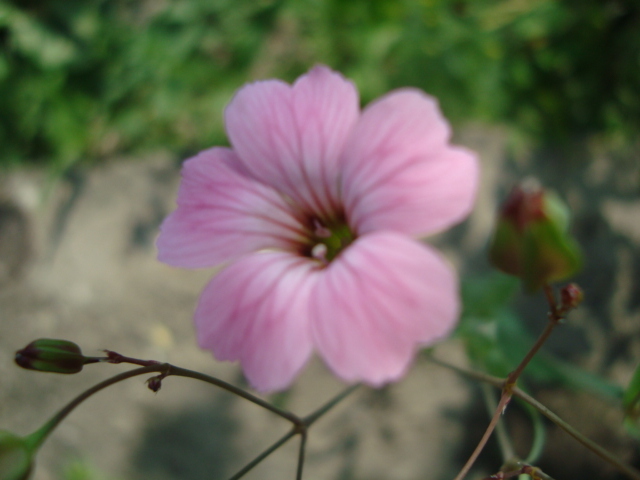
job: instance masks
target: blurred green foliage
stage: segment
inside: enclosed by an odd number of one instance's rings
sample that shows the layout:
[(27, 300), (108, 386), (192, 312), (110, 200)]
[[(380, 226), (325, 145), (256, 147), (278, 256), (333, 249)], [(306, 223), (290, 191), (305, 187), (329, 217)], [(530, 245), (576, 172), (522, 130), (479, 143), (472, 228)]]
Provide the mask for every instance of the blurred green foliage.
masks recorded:
[[(462, 285), (462, 296), (464, 308), (455, 336), (463, 341), (469, 358), (476, 367), (493, 375), (504, 378), (517, 367), (535, 342), (535, 335), (528, 331), (522, 320), (516, 313), (512, 305), (514, 297), (519, 287), (519, 282), (516, 278), (496, 272), (487, 276), (475, 278), (464, 278)], [(554, 384), (567, 388), (588, 392), (618, 402), (624, 397), (622, 387), (559, 358), (544, 349), (533, 358), (523, 373), (523, 380), (549, 385)]]
[(78, 459), (70, 461), (64, 468), (59, 477), (62, 480), (104, 480), (107, 478), (97, 469), (87, 461)]
[(459, 121), (478, 120), (508, 123), (542, 141), (559, 141), (593, 131), (628, 138), (640, 127), (640, 8), (638, 2), (625, 0), (0, 0), (0, 162), (6, 164), (36, 161), (61, 170), (77, 161), (92, 161), (119, 153), (132, 153), (155, 148), (190, 151), (225, 142), (221, 112), (237, 87), (250, 80), (277, 76), (290, 81), (316, 63), (325, 63), (353, 78), (361, 90), (364, 103), (394, 87), (415, 85), (438, 97), (447, 116)]

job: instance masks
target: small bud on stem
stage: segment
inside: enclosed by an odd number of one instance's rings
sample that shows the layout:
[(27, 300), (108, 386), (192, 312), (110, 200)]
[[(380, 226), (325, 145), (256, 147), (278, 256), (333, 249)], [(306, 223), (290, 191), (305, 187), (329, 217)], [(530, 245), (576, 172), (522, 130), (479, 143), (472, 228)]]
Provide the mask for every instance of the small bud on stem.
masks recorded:
[(581, 288), (577, 284), (571, 283), (562, 288), (560, 294), (561, 299), (561, 303), (560, 307), (562, 311), (566, 313), (570, 310), (577, 308), (584, 298), (584, 294)]
[(155, 376), (148, 379), (146, 383), (149, 389), (156, 393), (160, 390), (162, 385), (162, 380), (167, 376), (163, 374), (160, 375), (156, 376)]
[(22, 349), (17, 351), (15, 355), (15, 363), (24, 368), (37, 371), (70, 374), (76, 373), (80, 372), (85, 364), (99, 362), (100, 358), (83, 356), (79, 346), (72, 342), (64, 340), (54, 339), (39, 339), (32, 342)]

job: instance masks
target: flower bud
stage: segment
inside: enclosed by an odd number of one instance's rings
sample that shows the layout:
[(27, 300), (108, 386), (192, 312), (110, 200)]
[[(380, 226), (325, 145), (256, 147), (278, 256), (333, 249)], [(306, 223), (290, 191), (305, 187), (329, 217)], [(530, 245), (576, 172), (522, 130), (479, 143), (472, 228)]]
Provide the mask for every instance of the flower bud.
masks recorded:
[(506, 273), (520, 277), (527, 291), (534, 291), (546, 284), (566, 278), (575, 273), (581, 267), (581, 256), (577, 244), (567, 233), (569, 213), (567, 208), (558, 197), (536, 185), (527, 185), (514, 188), (502, 207), (489, 251), (490, 260), (496, 267)]
[(165, 376), (166, 375), (160, 375), (149, 378), (147, 381), (147, 385), (149, 389), (156, 393), (159, 391), (162, 385), (162, 381)]
[(561, 306), (561, 310), (568, 311), (577, 308), (583, 300), (584, 294), (582, 290), (578, 285), (572, 283), (562, 288), (560, 292)]
[(0, 431), (0, 480), (28, 480), (32, 468), (32, 452), (25, 440), (7, 431)]
[(91, 363), (97, 360), (84, 357), (78, 345), (70, 341), (54, 339), (39, 339), (32, 342), (24, 348), (16, 352), (15, 358), (15, 362), (20, 366), (27, 369), (40, 371), (70, 374), (80, 372), (85, 363)]

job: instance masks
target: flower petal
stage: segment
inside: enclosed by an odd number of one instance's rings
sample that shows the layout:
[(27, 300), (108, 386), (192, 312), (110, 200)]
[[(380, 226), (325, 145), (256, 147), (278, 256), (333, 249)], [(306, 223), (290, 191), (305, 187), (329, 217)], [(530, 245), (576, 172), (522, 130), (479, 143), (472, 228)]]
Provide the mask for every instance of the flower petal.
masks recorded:
[(376, 387), (395, 380), (404, 374), (419, 346), (433, 343), (452, 330), (458, 315), (458, 291), (456, 275), (450, 267), (435, 251), (416, 241), (399, 234), (388, 232), (376, 232), (359, 238), (345, 250), (322, 272), (310, 300), (314, 342), (324, 360), (337, 375), (347, 381), (362, 381)]
[(166, 218), (160, 228), (161, 232), (157, 242), (159, 260), (174, 266), (193, 268), (214, 266), (244, 254), (264, 248), (288, 248), (303, 235), (301, 222), (295, 218), (292, 208), (276, 191), (254, 180), (244, 172), (235, 155), (230, 149), (214, 148), (204, 151), (184, 163), (176, 210)]
[(451, 130), (440, 112), (435, 100), (416, 90), (406, 89), (393, 92), (367, 107), (353, 133), (344, 153), (343, 194), (347, 215), (352, 226), (360, 234), (380, 230), (393, 230), (412, 235), (424, 235), (434, 233), (459, 221), (469, 213), (475, 197), (479, 174), (476, 156), (468, 150), (448, 145)]
[(313, 262), (284, 252), (261, 252), (245, 256), (229, 266), (212, 279), (203, 292), (195, 313), (195, 321), (199, 346), (211, 351), (218, 360), (239, 360), (250, 383), (259, 391), (281, 390), (289, 386), (308, 359), (312, 351), (309, 323), (309, 293), (315, 281), (315, 266)]
[(275, 80), (258, 82), (246, 86), (238, 92), (226, 110), (225, 117), (228, 135), (234, 149), (253, 176), (290, 197), (307, 211), (320, 216), (328, 216), (336, 210), (338, 195), (338, 162), (344, 145), (359, 116), (359, 103), (357, 90), (353, 84), (326, 67), (318, 66), (298, 79), (293, 86)]

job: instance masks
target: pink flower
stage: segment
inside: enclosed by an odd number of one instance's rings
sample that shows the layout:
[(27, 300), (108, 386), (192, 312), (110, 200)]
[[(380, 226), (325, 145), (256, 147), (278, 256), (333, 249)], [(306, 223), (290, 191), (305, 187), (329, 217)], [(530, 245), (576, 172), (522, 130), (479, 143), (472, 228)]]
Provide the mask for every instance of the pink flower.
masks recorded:
[(158, 243), (160, 260), (176, 267), (197, 268), (227, 264), (205, 287), (194, 315), (199, 344), (220, 360), (240, 361), (250, 383), (261, 392), (287, 388), (315, 350), (336, 375), (348, 382), (360, 381), (377, 387), (403, 376), (418, 349), (448, 335), (457, 320), (459, 304), (456, 274), (437, 252), (415, 239), (449, 227), (465, 217), (472, 206), (479, 177), (475, 154), (449, 144), (450, 130), (434, 99), (413, 88), (393, 91), (360, 111), (358, 93), (353, 83), (327, 68), (319, 65), (290, 85), (277, 80), (261, 81), (241, 87), (224, 113), (231, 148), (211, 148), (184, 162), (177, 209), (164, 221)]

